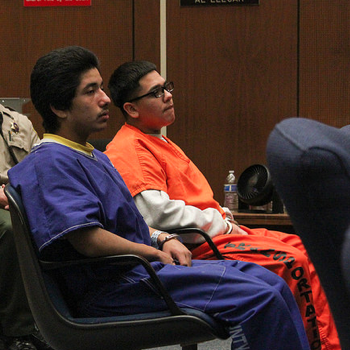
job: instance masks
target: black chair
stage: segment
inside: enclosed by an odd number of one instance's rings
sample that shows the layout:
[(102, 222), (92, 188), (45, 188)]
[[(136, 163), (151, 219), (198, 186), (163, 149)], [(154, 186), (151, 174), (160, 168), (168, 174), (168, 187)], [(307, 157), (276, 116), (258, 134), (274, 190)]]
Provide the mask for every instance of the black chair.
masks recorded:
[[(25, 211), (20, 196), (11, 185), (6, 185), (5, 192), (9, 201), (10, 209), (19, 261), (26, 291), (32, 313), (40, 331), (49, 344), (56, 350), (75, 350), (118, 349), (122, 350), (129, 349), (136, 350), (169, 345), (182, 344), (182, 349), (191, 350), (197, 349), (197, 343), (219, 338), (226, 339), (228, 335), (223, 327), (206, 314), (190, 309), (179, 309), (167, 292), (158, 278), (150, 264), (144, 259), (134, 255), (112, 256), (63, 262), (52, 262), (39, 260), (36, 246), (32, 240)], [(131, 265), (142, 264), (149, 273), (155, 285), (169, 307), (169, 311), (114, 317), (88, 318), (74, 317), (57, 282), (52, 276), (53, 270), (74, 264), (110, 264)]]
[(185, 236), (189, 234), (191, 235), (196, 234), (201, 235), (205, 240), (206, 241), (213, 252), (213, 257), (214, 257), (218, 260), (224, 260), (224, 258), (219, 250), (208, 234), (204, 231), (198, 228), (188, 227), (189, 228), (184, 228), (168, 230), (166, 232), (179, 234), (181, 236)]
[(349, 350), (350, 346), (350, 225), (350, 133), (346, 130), (331, 127), (313, 120), (298, 118), (291, 118), (283, 121), (277, 125), (270, 135), (267, 146), (267, 157), (270, 171), (277, 190), (282, 199), (291, 218), (296, 233), (300, 235), (317, 271), (327, 296), (335, 321), (341, 343), (342, 349)]
[(110, 143), (112, 139), (92, 139), (87, 141), (96, 149), (102, 152), (104, 152), (106, 150), (106, 146)]

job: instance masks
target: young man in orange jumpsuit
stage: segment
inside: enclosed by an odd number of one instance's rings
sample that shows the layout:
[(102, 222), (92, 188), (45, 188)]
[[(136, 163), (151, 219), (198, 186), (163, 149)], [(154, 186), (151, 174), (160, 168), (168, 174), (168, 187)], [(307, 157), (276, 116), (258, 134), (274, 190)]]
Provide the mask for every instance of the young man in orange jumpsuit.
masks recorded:
[[(109, 87), (114, 104), (120, 108), (126, 119), (126, 123), (107, 147), (106, 153), (123, 178), (131, 193), (137, 206), (148, 225), (163, 231), (186, 227), (197, 227), (205, 231), (210, 235), (222, 254), (227, 259), (247, 261), (256, 263), (274, 272), (285, 279), (293, 293), (298, 304), (307, 333), (311, 349), (333, 350), (340, 349), (339, 340), (329, 306), (315, 270), (307, 255), (305, 248), (298, 236), (264, 229), (252, 229), (236, 225), (229, 210), (220, 206), (213, 198), (213, 193), (205, 177), (179, 147), (166, 137), (161, 135), (161, 128), (173, 124), (175, 115), (172, 93), (174, 86), (172, 82), (166, 82), (157, 71), (155, 65), (146, 61), (124, 63), (111, 76)], [(203, 243), (200, 236), (194, 234), (185, 241), (191, 248), (193, 259), (214, 259), (213, 253), (207, 243)]]

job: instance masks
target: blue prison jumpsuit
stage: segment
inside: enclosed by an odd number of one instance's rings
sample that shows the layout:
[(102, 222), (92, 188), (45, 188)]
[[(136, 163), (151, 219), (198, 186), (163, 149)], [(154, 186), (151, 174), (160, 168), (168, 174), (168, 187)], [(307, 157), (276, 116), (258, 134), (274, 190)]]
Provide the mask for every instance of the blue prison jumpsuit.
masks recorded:
[[(98, 151), (71, 142), (54, 135), (56, 142), (44, 142), (33, 149), (31, 154), (19, 164), (9, 171), (10, 182), (21, 193), (28, 216), (30, 227), (41, 256), (46, 259), (65, 259), (74, 258), (78, 254), (65, 238), (66, 233), (86, 227), (101, 227), (134, 242), (150, 245), (149, 229), (135, 205), (133, 199), (119, 174), (105, 155)], [(159, 277), (179, 307), (187, 307), (200, 310), (214, 317), (226, 327), (232, 338), (232, 349), (279, 350), (290, 350), (309, 349), (308, 341), (297, 305), (289, 288), (281, 278), (264, 268), (254, 264), (238, 261), (194, 261), (192, 267), (167, 265), (159, 262), (151, 262)], [(68, 294), (72, 299), (80, 316), (108, 316), (164, 310), (167, 306), (155, 291), (145, 271), (140, 266), (130, 270), (114, 266), (90, 267), (72, 267), (61, 271), (60, 277)]]

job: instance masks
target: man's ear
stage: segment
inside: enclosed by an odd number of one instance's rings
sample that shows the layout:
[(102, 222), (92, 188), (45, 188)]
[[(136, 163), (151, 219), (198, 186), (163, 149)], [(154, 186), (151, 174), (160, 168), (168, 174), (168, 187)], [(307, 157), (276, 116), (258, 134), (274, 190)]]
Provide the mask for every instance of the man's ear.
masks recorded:
[(137, 108), (134, 104), (130, 102), (125, 102), (123, 106), (124, 109), (131, 118), (137, 118), (139, 117), (139, 113)]
[(66, 111), (61, 110), (57, 109), (51, 105), (50, 106), (50, 107), (53, 112), (54, 113), (60, 118), (64, 119), (67, 118), (67, 114)]

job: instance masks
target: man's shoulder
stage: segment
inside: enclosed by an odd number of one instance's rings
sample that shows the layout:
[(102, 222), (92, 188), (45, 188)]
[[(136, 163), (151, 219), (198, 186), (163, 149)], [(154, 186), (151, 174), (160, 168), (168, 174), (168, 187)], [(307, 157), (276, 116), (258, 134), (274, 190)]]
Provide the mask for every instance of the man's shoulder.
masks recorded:
[(134, 149), (135, 144), (139, 142), (140, 136), (134, 128), (130, 128), (128, 125), (124, 125), (116, 134), (110, 143), (107, 145), (105, 153), (108, 157), (112, 156), (116, 156), (116, 154), (123, 153), (127, 153)]
[(0, 104), (0, 111), (2, 118), (2, 125), (0, 126), (5, 136), (11, 134), (11, 138), (8, 138), (7, 142), (13, 146), (18, 146), (25, 149), (29, 151), (33, 144), (39, 141), (39, 138), (34, 129), (32, 123), (29, 118), (25, 115), (9, 109)]
[(32, 124), (27, 116), (16, 111), (8, 108), (0, 104), (0, 111), (3, 115), (3, 122), (6, 123), (11, 123), (14, 121), (18, 122), (18, 121)]
[(50, 163), (62, 161), (62, 163), (67, 164), (70, 158), (76, 158), (76, 152), (72, 149), (68, 147), (58, 143), (54, 142), (44, 142), (42, 141), (36, 145), (32, 148), (31, 152), (21, 163), (25, 161), (25, 163), (31, 163), (35, 164), (37, 162), (40, 164), (45, 164), (46, 168)]
[(42, 142), (32, 147), (31, 153), (9, 171), (10, 179), (18, 176), (20, 177), (25, 176), (21, 174), (45, 173), (49, 173), (53, 174), (54, 171), (72, 173), (75, 168), (79, 168), (80, 163), (75, 160), (84, 156), (66, 146), (53, 142)]
[(143, 138), (143, 133), (138, 129), (137, 128), (127, 124), (126, 124), (121, 127), (121, 128), (116, 134), (112, 142), (115, 140), (115, 142), (133, 142), (131, 141), (139, 138)]

